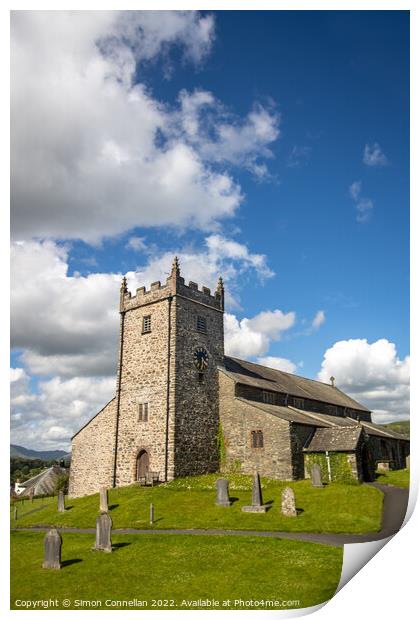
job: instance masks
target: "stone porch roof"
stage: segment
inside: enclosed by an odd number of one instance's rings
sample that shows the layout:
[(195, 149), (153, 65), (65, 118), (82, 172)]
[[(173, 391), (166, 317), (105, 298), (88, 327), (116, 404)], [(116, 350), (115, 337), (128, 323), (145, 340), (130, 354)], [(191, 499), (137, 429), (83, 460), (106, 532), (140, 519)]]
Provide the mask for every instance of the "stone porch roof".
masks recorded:
[(247, 385), (309, 399), (326, 403), (350, 408), (362, 411), (369, 412), (370, 410), (353, 399), (337, 388), (327, 384), (288, 373), (236, 358), (225, 356), (222, 370), (236, 382)]
[(348, 427), (317, 428), (309, 443), (303, 450), (307, 452), (344, 451), (346, 452), (355, 451), (363, 433), (363, 429), (359, 424), (358, 426)]

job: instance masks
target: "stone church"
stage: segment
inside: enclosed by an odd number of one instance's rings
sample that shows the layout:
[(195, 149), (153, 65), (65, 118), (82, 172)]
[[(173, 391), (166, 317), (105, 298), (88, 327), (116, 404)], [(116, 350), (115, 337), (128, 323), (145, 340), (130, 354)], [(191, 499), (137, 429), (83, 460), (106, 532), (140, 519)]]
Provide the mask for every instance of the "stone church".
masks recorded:
[(199, 288), (195, 282), (184, 283), (176, 257), (170, 275), (164, 284), (155, 281), (148, 290), (141, 286), (132, 296), (123, 277), (120, 295), (120, 338), (115, 397), (73, 436), (69, 493), (73, 497), (96, 493), (101, 488), (129, 485), (152, 477), (163, 482), (179, 477), (221, 471), (242, 471), (284, 480), (300, 479), (307, 476), (307, 460), (310, 456), (327, 458), (330, 473), (330, 456), (342, 454), (352, 476), (360, 480), (371, 480), (375, 467), (402, 468), (409, 451), (407, 438), (372, 423), (370, 411), (337, 388), (333, 382), (326, 384), (224, 355), (224, 287), (221, 277), (214, 295), (207, 287)]

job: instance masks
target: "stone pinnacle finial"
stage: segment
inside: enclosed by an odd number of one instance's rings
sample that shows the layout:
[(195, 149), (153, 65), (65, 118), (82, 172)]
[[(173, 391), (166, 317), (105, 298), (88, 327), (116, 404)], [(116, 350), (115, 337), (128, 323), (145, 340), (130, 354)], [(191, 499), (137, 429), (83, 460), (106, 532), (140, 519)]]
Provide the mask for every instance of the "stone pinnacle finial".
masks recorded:
[(127, 280), (125, 276), (122, 278), (121, 287), (121, 292), (126, 293), (128, 289), (127, 288)]
[(180, 270), (179, 261), (177, 256), (176, 255), (173, 261), (171, 275), (180, 276)]
[(335, 387), (335, 377), (333, 376), (330, 377), (331, 385), (333, 387)]
[(223, 280), (221, 276), (219, 276), (218, 283), (216, 291), (216, 295), (219, 299), (220, 301), (220, 305), (222, 312), (224, 309), (224, 287)]

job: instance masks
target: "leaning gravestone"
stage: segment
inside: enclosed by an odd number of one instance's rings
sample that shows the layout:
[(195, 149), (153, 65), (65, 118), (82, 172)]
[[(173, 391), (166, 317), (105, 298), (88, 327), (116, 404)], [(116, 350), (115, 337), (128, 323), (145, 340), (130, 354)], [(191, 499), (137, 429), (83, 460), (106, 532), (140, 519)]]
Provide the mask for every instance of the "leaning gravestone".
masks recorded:
[(228, 480), (219, 478), (216, 483), (217, 496), (216, 501), (216, 505), (224, 506), (228, 508), (231, 504), (229, 497), (229, 491)]
[(96, 538), (95, 545), (93, 548), (93, 550), (108, 552), (112, 552), (111, 534), (112, 524), (112, 520), (110, 516), (106, 513), (102, 513), (97, 517), (96, 524)]
[(104, 487), (100, 489), (100, 512), (103, 513), (107, 513), (108, 511), (108, 492), (107, 488)]
[(293, 490), (291, 487), (287, 487), (282, 491), (281, 506), (281, 511), (284, 516), (293, 517), (297, 516), (296, 506), (295, 501), (295, 495)]
[(58, 494), (58, 512), (65, 512), (65, 506), (64, 493), (63, 491), (59, 491)]
[(48, 569), (61, 569), (61, 553), (62, 539), (57, 529), (53, 528), (46, 535), (44, 539), (44, 561), (41, 567)]
[(323, 487), (322, 478), (321, 468), (319, 464), (315, 463), (311, 468), (311, 478), (312, 486), (315, 487)]
[(243, 506), (241, 510), (244, 512), (265, 513), (268, 509), (268, 506), (263, 506), (260, 478), (258, 472), (254, 475), (252, 493), (252, 506)]

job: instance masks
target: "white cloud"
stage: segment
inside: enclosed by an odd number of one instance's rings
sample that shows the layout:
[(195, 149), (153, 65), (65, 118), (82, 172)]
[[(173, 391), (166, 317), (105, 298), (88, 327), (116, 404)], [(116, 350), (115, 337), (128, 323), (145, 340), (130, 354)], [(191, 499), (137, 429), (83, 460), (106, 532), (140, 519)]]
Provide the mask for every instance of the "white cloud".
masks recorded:
[[(158, 100), (141, 81), (144, 63), (163, 59), (168, 64), (173, 45), (183, 50), (185, 58), (200, 63), (210, 50), (214, 35), (213, 18), (192, 11), (164, 12), (19, 11), (12, 14), (12, 84), (11, 88), (12, 124), (11, 164), (12, 231), (14, 238), (23, 239), (30, 237), (66, 239), (79, 238), (92, 243), (138, 226), (168, 226), (213, 229), (221, 218), (232, 216), (242, 200), (242, 191), (222, 164), (230, 163), (250, 168), (262, 166), (256, 159), (271, 156), (268, 146), (278, 135), (278, 116), (257, 104), (244, 120), (229, 115), (211, 93), (184, 93), (174, 108)], [(202, 119), (206, 97), (212, 125), (207, 126)]]
[(289, 329), (294, 325), (295, 319), (295, 312), (284, 313), (280, 310), (266, 311), (260, 313), (251, 319), (245, 318), (238, 320), (236, 316), (225, 312), (225, 348), (226, 354), (236, 357), (241, 357), (262, 356), (268, 351), (271, 341), (275, 341), (280, 339), (283, 332)]
[(95, 273), (85, 276), (68, 276), (68, 250), (48, 241), (42, 243), (32, 241), (12, 244), (11, 307), (12, 318), (11, 333), (12, 346), (16, 349), (24, 349), (23, 358), (32, 372), (43, 374), (53, 373), (68, 376), (76, 374), (99, 375), (116, 373), (116, 349), (118, 337), (118, 300), (120, 275)]
[(356, 220), (360, 223), (364, 223), (369, 220), (374, 206), (372, 200), (367, 198), (362, 198), (357, 202), (356, 207), (357, 211)]
[(104, 378), (78, 377), (65, 380), (55, 377), (48, 381), (40, 382), (39, 391), (35, 394), (29, 390), (29, 376), (22, 368), (12, 369), (11, 398), (11, 442), (21, 445), (27, 446), (30, 440), (30, 446), (39, 449), (69, 449), (71, 435), (75, 432), (105, 405), (115, 395), (115, 378)]
[(355, 181), (350, 185), (349, 190), (350, 195), (355, 203), (355, 207), (357, 212), (356, 217), (356, 221), (360, 223), (366, 223), (370, 219), (374, 206), (373, 201), (369, 198), (361, 197), (362, 185), (361, 181)]
[(297, 365), (289, 359), (273, 356), (267, 356), (265, 357), (260, 357), (256, 360), (261, 365), (280, 370), (291, 374), (295, 373), (297, 369)]
[(147, 249), (147, 245), (144, 237), (140, 237), (132, 236), (134, 237), (130, 237), (126, 245), (127, 248), (137, 252), (139, 251), (143, 251)]
[(326, 318), (325, 313), (323, 310), (319, 310), (316, 314), (312, 322), (312, 328), (317, 329), (325, 322)]
[(371, 144), (373, 145), (366, 144), (364, 148), (363, 157), (363, 161), (367, 166), (374, 167), (383, 166), (387, 165), (388, 161), (387, 157), (382, 151), (378, 143)]
[(399, 419), (406, 419), (409, 415), (409, 357), (399, 360), (395, 345), (384, 338), (370, 344), (366, 339), (352, 339), (337, 342), (325, 352), (321, 369), (317, 377), (322, 381), (328, 382), (331, 376), (335, 377), (337, 386), (373, 411), (373, 418), (375, 422), (383, 423)]
[(287, 166), (293, 168), (299, 168), (308, 163), (311, 156), (312, 150), (311, 146), (299, 146), (295, 145), (292, 149), (291, 153), (289, 154), (287, 162)]
[(356, 181), (351, 184), (349, 188), (349, 192), (353, 200), (357, 201), (360, 195), (361, 189), (362, 189), (362, 185), (361, 181)]

